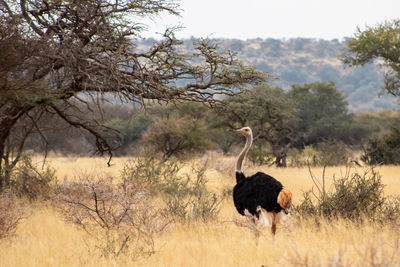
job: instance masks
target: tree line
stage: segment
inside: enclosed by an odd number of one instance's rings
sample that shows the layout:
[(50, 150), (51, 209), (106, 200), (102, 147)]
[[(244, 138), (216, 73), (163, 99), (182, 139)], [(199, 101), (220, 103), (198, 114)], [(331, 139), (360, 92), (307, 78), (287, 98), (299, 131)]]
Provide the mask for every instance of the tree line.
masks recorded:
[[(343, 164), (350, 160), (351, 151), (364, 151), (363, 160), (368, 163), (381, 163), (381, 159), (371, 160), (367, 151), (372, 151), (375, 143), (388, 135), (393, 136), (393, 132), (400, 123), (400, 115), (390, 111), (378, 113), (360, 113), (354, 114), (349, 112), (346, 97), (331, 83), (318, 82), (308, 84), (294, 85), (288, 90), (271, 86), (265, 83), (254, 87), (239, 95), (227, 97), (211, 109), (207, 105), (188, 101), (166, 104), (149, 104), (145, 110), (136, 109), (126, 105), (106, 105), (102, 108), (107, 115), (104, 119), (104, 136), (117, 147), (114, 154), (118, 156), (159, 155), (164, 159), (174, 156), (182, 159), (201, 154), (208, 150), (215, 150), (228, 155), (234, 154), (243, 141), (233, 130), (246, 125), (253, 127), (255, 143), (249, 155), (250, 160), (259, 164), (273, 164), (280, 167), (299, 164), (296, 160), (297, 155), (311, 149), (315, 152), (309, 160), (313, 161), (320, 160), (320, 164)], [(87, 155), (95, 145), (95, 140), (91, 135), (62, 122), (48, 119), (40, 127), (54, 129), (46, 133), (48, 143), (47, 148), (42, 144), (38, 134), (32, 136), (27, 142), (26, 148), (41, 153), (46, 149), (60, 155)], [(318, 152), (331, 157), (329, 161), (317, 158)], [(291, 163), (287, 163), (288, 156)]]

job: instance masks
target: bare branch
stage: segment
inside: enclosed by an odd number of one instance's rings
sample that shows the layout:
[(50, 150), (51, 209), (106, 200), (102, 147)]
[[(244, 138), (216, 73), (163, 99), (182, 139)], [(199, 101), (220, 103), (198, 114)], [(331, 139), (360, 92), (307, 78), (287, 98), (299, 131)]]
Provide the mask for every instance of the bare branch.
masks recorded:
[[(310, 174), (310, 176), (314, 184), (318, 190), (320, 195), (323, 195), (324, 197), (323, 190), (325, 190), (320, 188), (324, 188), (323, 187), (319, 181), (314, 175), (311, 170), (311, 168), (309, 162), (307, 162), (307, 166)], [(324, 171), (325, 173), (325, 169), (324, 167)]]
[(8, 4), (4, 0), (0, 0), (0, 4), (4, 7), (11, 17), (14, 15)]
[(96, 145), (97, 149), (101, 156), (105, 152), (107, 152), (109, 156), (109, 159), (107, 163), (108, 167), (112, 165), (110, 163), (113, 155), (112, 150), (113, 152), (113, 149), (109, 144), (107, 140), (99, 133), (98, 132), (87, 125), (83, 123), (75, 121), (70, 120), (67, 115), (58, 108), (53, 104), (48, 105), (64, 120), (70, 125), (78, 128), (82, 128), (86, 130), (96, 137)]
[(26, 20), (32, 28), (38, 35), (43, 36), (44, 36), (44, 34), (34, 22), (29, 15), (26, 10), (26, 0), (21, 0), (20, 3), (22, 14)]

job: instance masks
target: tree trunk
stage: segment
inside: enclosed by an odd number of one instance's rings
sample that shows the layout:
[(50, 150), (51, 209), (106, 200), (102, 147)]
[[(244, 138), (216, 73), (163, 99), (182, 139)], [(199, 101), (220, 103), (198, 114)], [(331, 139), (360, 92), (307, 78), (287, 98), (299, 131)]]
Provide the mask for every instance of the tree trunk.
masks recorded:
[(276, 167), (287, 167), (286, 158), (286, 154), (284, 155), (276, 156), (275, 163)]
[(286, 144), (285, 146), (281, 146), (278, 141), (272, 143), (272, 152), (275, 157), (275, 163), (276, 167), (287, 167), (287, 163), (286, 158), (287, 160), (287, 154), (288, 150), (291, 145), (291, 143)]
[(0, 117), (0, 189), (4, 188), (4, 187), (9, 185), (10, 181), (10, 177), (11, 173), (10, 164), (7, 164), (10, 162), (9, 155), (6, 150), (6, 142), (10, 135), (12, 129), (20, 117), (33, 108), (34, 107), (20, 107), (16, 105), (11, 105), (1, 112)]

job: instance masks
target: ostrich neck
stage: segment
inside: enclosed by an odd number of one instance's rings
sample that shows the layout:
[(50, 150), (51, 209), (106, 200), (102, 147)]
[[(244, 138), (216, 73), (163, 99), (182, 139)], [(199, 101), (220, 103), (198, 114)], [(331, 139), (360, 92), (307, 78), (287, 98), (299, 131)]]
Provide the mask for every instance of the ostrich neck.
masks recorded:
[(240, 153), (237, 160), (236, 167), (236, 172), (242, 172), (242, 164), (244, 159), (252, 144), (253, 138), (252, 134), (246, 137), (246, 143), (243, 149)]

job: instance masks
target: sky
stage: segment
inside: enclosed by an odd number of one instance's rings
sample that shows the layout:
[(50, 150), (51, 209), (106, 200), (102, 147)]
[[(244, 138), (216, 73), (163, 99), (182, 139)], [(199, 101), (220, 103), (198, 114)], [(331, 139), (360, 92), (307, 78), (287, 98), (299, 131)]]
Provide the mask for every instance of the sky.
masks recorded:
[(182, 0), (180, 7), (182, 11), (180, 17), (163, 14), (150, 21), (143, 21), (149, 24), (149, 31), (142, 36), (158, 38), (156, 33), (163, 33), (166, 27), (180, 25), (185, 27), (175, 34), (179, 38), (201, 37), (206, 38), (231, 38), (244, 40), (258, 38), (268, 38), (287, 39), (300, 37), (330, 40), (353, 36), (358, 26), (363, 30), (367, 26), (373, 26), (388, 20), (400, 18), (400, 0), (273, 0)]

